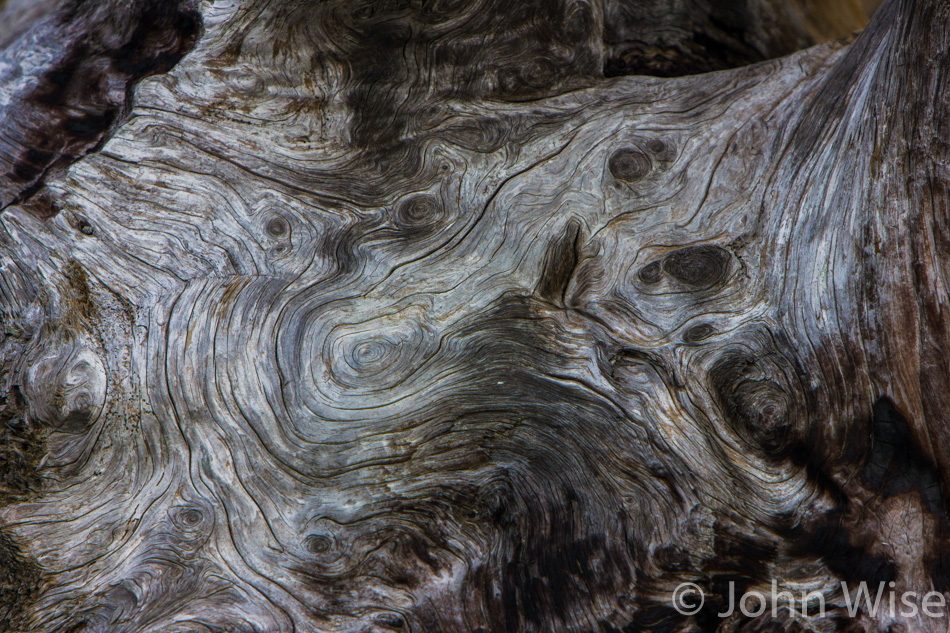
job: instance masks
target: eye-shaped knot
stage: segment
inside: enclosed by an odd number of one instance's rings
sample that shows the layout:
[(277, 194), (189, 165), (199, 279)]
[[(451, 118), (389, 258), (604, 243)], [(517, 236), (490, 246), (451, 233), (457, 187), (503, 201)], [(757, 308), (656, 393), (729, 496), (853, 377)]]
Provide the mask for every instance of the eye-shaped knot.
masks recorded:
[(720, 246), (689, 246), (673, 252), (663, 260), (663, 270), (683, 284), (699, 289), (705, 289), (719, 284), (727, 274), (730, 257), (729, 253)]
[(333, 544), (331, 538), (323, 534), (311, 534), (306, 537), (303, 544), (305, 549), (308, 553), (317, 555), (326, 553), (330, 550)]
[(182, 505), (174, 507), (169, 510), (169, 520), (176, 531), (187, 538), (192, 539), (208, 533), (210, 529), (211, 516), (208, 511), (196, 505)]
[(328, 370), (329, 382), (321, 383), (324, 388), (342, 389), (350, 397), (378, 391), (400, 383), (413, 374), (437, 347), (438, 341), (426, 322), (423, 311), (417, 308), (409, 308), (399, 313), (376, 318), (363, 322), (338, 325), (325, 341), (325, 351), (321, 354), (329, 361)]
[(683, 341), (688, 344), (693, 344), (698, 343), (708, 338), (716, 333), (716, 329), (711, 324), (705, 323), (700, 323), (689, 328), (683, 335)]
[(647, 176), (653, 169), (652, 161), (648, 155), (636, 149), (629, 148), (619, 150), (612, 155), (608, 162), (608, 168), (611, 174), (618, 180), (626, 182), (633, 182), (641, 179)]
[(397, 226), (409, 230), (419, 230), (433, 227), (442, 223), (445, 213), (444, 207), (440, 199), (428, 194), (417, 194), (403, 201), (397, 205), (394, 215), (394, 221)]
[(268, 236), (277, 239), (283, 238), (289, 234), (290, 228), (287, 220), (279, 216), (275, 216), (269, 220), (265, 226), (265, 230)]
[(800, 408), (796, 399), (793, 384), (781, 369), (766, 357), (758, 358), (745, 353), (727, 353), (712, 366), (709, 375), (711, 387), (718, 399), (726, 420), (740, 437), (769, 455), (781, 456), (789, 441), (795, 421), (801, 417), (796, 413)]

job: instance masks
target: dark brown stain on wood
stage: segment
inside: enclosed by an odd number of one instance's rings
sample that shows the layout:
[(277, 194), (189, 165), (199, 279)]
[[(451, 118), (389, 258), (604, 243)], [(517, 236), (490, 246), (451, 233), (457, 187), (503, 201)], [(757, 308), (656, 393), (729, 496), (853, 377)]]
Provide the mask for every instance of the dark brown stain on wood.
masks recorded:
[(0, 505), (22, 499), (39, 490), (42, 482), (38, 467), (46, 452), (45, 433), (27, 419), (26, 404), (19, 386), (13, 384), (6, 393), (0, 393), (0, 473)]
[(28, 630), (27, 608), (38, 594), (42, 577), (39, 569), (35, 564), (24, 557), (18, 545), (0, 528), (0, 630), (5, 631)]
[(860, 473), (863, 484), (883, 497), (905, 494), (913, 491), (918, 493), (926, 509), (943, 524), (947, 523), (946, 503), (937, 468), (932, 461), (920, 448), (905, 418), (889, 398), (884, 397), (875, 402), (873, 408), (869, 452)]
[[(102, 146), (130, 105), (131, 91), (136, 82), (149, 75), (166, 72), (196, 44), (201, 28), (200, 15), (187, 1), (139, 0), (106, 8), (76, 0), (60, 7), (55, 18), (40, 22), (35, 26), (51, 60), (48, 66), (22, 68), (20, 72), (33, 76), (33, 81), (27, 90), (18, 93), (0, 116), (0, 124), (4, 125), (3, 157), (0, 168), (5, 175), (0, 186), (0, 207), (27, 200), (35, 194), (49, 175), (63, 171), (69, 164)], [(27, 46), (25, 38), (3, 53), (10, 58), (18, 54), (18, 46)], [(0, 79), (9, 83), (20, 81), (20, 76), (13, 72), (10, 77)]]
[(566, 294), (580, 257), (580, 245), (581, 227), (579, 222), (572, 219), (567, 223), (561, 236), (549, 246), (537, 292), (539, 296), (551, 302), (563, 305), (566, 301)]

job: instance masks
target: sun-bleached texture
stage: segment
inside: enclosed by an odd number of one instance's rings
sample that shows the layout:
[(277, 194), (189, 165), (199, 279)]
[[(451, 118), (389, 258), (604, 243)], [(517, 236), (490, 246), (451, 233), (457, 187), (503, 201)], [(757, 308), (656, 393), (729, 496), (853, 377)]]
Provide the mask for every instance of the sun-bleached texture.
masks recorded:
[[(614, 66), (605, 24), (620, 4), (608, 2), (392, 2), (219, 0), (178, 6), (155, 36), (171, 58), (136, 75), (93, 64), (99, 75), (134, 90), (134, 102), (97, 141), (16, 189), (0, 220), (0, 447), (9, 458), (0, 487), (0, 555), (23, 605), (17, 627), (29, 631), (465, 632), (796, 630), (793, 615), (720, 618), (729, 587), (823, 591), (832, 614), (806, 623), (818, 630), (889, 631), (889, 616), (847, 616), (839, 582), (892, 582), (897, 590), (950, 590), (945, 487), (950, 483), (947, 189), (946, 80), (950, 2), (890, 0), (856, 41), (823, 45), (774, 61), (698, 76), (643, 78), (632, 53)], [(673, 588), (688, 580), (704, 589), (707, 606), (696, 616), (679, 615), (670, 601)], [(945, 631), (947, 620), (899, 621), (908, 630)]]

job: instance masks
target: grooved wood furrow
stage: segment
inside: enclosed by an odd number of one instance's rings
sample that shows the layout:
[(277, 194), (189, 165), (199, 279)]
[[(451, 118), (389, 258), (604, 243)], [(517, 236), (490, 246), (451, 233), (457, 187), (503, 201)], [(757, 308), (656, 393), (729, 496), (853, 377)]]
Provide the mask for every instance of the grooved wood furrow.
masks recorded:
[[(0, 217), (0, 447), (10, 475), (0, 479), (0, 562), (14, 581), (0, 588), (0, 619), (10, 630), (86, 632), (476, 632), (900, 630), (944, 631), (949, 622), (848, 615), (839, 582), (893, 583), (901, 590), (947, 590), (946, 431), (945, 225), (947, 136), (943, 106), (950, 3), (891, 0), (860, 37), (744, 68), (684, 78), (604, 77), (607, 3), (353, 3), (202, 2), (202, 39), (172, 70), (139, 82), (130, 115), (100, 149), (44, 181), (57, 213), (45, 219), (29, 205), (11, 205)], [(728, 587), (768, 590), (773, 580), (783, 589), (820, 591), (830, 607), (825, 618), (717, 616), (728, 604)], [(682, 582), (695, 582), (706, 594), (705, 607), (692, 617), (674, 610), (671, 593)]]

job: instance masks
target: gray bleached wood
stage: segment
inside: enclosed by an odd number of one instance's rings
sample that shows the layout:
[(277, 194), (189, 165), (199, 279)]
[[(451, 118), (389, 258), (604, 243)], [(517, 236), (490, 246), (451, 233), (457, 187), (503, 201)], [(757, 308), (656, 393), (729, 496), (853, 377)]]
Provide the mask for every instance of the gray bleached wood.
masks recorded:
[[(612, 53), (603, 35), (617, 3), (372, 3), (249, 0), (175, 5), (182, 15), (200, 14), (201, 30), (172, 18), (159, 33), (177, 61), (127, 74), (100, 60), (84, 67), (135, 92), (131, 110), (115, 100), (116, 118), (83, 158), (69, 151), (16, 187), (0, 219), (0, 438), (8, 466), (0, 490), (0, 556), (20, 600), (12, 631), (313, 631), (368, 632), (783, 630), (888, 630), (896, 619), (846, 612), (839, 582), (893, 583), (896, 590), (950, 590), (946, 502), (950, 376), (946, 367), (947, 176), (946, 79), (950, 3), (890, 0), (853, 44), (829, 43), (755, 66), (683, 78), (602, 77)], [(728, 603), (728, 583), (766, 591), (774, 579), (782, 589), (822, 591), (830, 607), (826, 618), (716, 616)], [(680, 616), (670, 603), (674, 587), (689, 580), (704, 589), (707, 605), (696, 616)], [(907, 630), (946, 631), (945, 619), (896, 618)], [(132, 33), (149, 5), (125, 15)]]

